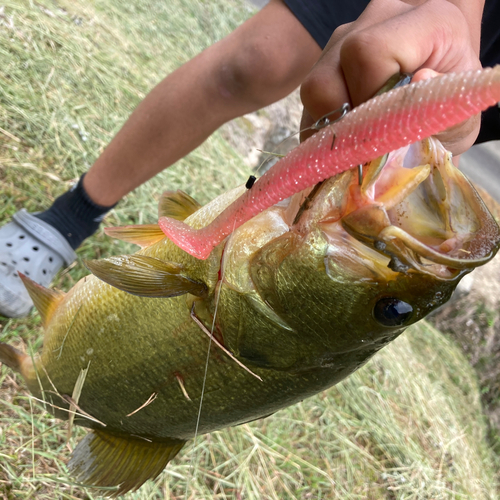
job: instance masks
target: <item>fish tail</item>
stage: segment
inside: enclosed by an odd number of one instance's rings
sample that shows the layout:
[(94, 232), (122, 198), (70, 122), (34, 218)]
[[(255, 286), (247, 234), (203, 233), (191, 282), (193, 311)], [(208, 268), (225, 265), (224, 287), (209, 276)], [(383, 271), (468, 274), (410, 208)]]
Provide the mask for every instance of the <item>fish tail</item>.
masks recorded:
[(117, 487), (116, 491), (111, 492), (109, 496), (116, 497), (129, 491), (137, 489), (149, 479), (155, 479), (165, 467), (176, 455), (185, 444), (183, 440), (172, 439), (166, 442), (152, 442), (146, 439), (128, 436), (119, 436), (106, 431), (95, 430), (88, 433), (77, 446), (72, 455), (69, 464), (70, 473), (80, 482), (97, 487)]
[(0, 363), (4, 364), (16, 372), (21, 373), (22, 371), (23, 363), (30, 357), (17, 349), (7, 344), (0, 342)]
[(37, 379), (37, 373), (33, 359), (30, 355), (26, 354), (6, 343), (0, 342), (0, 363), (5, 365), (21, 375), (28, 386), (29, 390), (35, 395), (40, 395), (40, 389), (39, 382)]

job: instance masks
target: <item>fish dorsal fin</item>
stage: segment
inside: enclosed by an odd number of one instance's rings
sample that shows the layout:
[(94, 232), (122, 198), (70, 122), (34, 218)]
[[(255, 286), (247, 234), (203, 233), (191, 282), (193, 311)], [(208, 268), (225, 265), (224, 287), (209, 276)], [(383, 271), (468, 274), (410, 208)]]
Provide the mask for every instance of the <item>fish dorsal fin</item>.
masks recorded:
[(163, 193), (160, 199), (158, 209), (158, 216), (161, 217), (165, 216), (182, 221), (201, 208), (201, 205), (184, 191), (179, 190), (175, 191), (167, 191)]
[(23, 282), (32, 300), (42, 319), (43, 326), (46, 327), (50, 321), (56, 309), (66, 294), (58, 290), (46, 288), (19, 272), (19, 276)]
[(148, 256), (134, 254), (130, 255), (116, 256), (105, 259), (86, 261), (85, 265), (96, 277), (121, 290), (134, 295), (155, 298), (161, 298), (172, 297), (188, 293), (200, 297), (207, 296), (207, 286), (202, 282), (196, 281), (182, 274), (183, 267), (178, 264), (167, 262)]
[(95, 430), (88, 433), (79, 443), (75, 449), (68, 464), (71, 475), (84, 484), (99, 487), (111, 487), (116, 486), (117, 490), (106, 494), (111, 497), (116, 497), (137, 489), (149, 479), (155, 479), (180, 450), (184, 446), (185, 441), (173, 439), (162, 442), (152, 442), (148, 439), (142, 439), (129, 436), (119, 436), (106, 431)]
[(146, 224), (144, 225), (134, 225), (115, 227), (108, 227), (104, 229), (106, 235), (127, 242), (136, 244), (144, 248), (149, 246), (165, 238), (165, 235), (157, 224)]

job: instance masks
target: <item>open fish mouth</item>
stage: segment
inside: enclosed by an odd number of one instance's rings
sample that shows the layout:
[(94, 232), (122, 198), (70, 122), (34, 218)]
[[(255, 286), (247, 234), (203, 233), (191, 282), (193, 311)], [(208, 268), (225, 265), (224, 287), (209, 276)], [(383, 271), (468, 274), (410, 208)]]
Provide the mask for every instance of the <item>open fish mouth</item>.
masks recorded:
[(431, 138), (400, 149), (363, 166), (362, 183), (354, 174), (349, 182), (348, 192), (339, 222), (344, 230), (365, 246), (389, 258), (388, 267), (397, 272), (407, 272), (412, 269), (444, 279), (451, 279), (462, 273), (487, 262), (495, 255), (500, 239), (500, 229), (474, 188), (467, 179), (452, 163), (451, 154), (436, 140)]

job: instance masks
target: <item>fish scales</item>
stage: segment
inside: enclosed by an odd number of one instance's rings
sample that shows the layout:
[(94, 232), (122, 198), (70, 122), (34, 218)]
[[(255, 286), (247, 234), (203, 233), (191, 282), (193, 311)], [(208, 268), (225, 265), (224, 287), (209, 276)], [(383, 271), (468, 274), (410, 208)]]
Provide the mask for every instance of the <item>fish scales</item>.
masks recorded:
[[(51, 322), (51, 335), (47, 335), (42, 360), (48, 376), (61, 394), (71, 394), (80, 370), (91, 365), (84, 384), (93, 390), (83, 392), (78, 405), (97, 418), (105, 413), (107, 427), (118, 428), (121, 432), (157, 438), (172, 437), (181, 439), (192, 437), (195, 428), (204, 370), (208, 339), (192, 320), (184, 297), (177, 297), (161, 302), (131, 295), (116, 289), (91, 276), (75, 287), (66, 299), (68, 308), (62, 307)], [(308, 391), (304, 394), (294, 374), (281, 371), (273, 375), (253, 368), (265, 378), (264, 384), (250, 376), (212, 345), (200, 430), (206, 432), (260, 417), (315, 393), (331, 384), (331, 374), (326, 380), (313, 371), (301, 381)], [(173, 244), (164, 240), (142, 254), (157, 254)], [(154, 393), (160, 394), (154, 402), (128, 418), (124, 417), (137, 409)], [(182, 376), (191, 401), (184, 397), (174, 376), (178, 373)], [(40, 373), (40, 378), (46, 390), (50, 390), (50, 382)], [(224, 294), (220, 301), (220, 313), (222, 318), (226, 302)], [(233, 398), (227, 399), (227, 389), (230, 385), (235, 391)], [(100, 427), (77, 417), (75, 423)], [(217, 413), (217, 425), (209, 418), (212, 413)], [(224, 340), (231, 346), (231, 336), (227, 335)], [(244, 316), (251, 318), (255, 312), (251, 310)], [(269, 347), (275, 350), (276, 338)], [(338, 378), (343, 378), (346, 374), (343, 369)], [(60, 404), (56, 397), (51, 399), (56, 404)], [(170, 410), (173, 405), (176, 409), (174, 415)], [(55, 354), (57, 365), (51, 362)], [(161, 421), (153, 417), (163, 415)], [(290, 386), (295, 390), (290, 395)], [(288, 342), (291, 336), (287, 330)], [(34, 383), (32, 391), (37, 391)]]

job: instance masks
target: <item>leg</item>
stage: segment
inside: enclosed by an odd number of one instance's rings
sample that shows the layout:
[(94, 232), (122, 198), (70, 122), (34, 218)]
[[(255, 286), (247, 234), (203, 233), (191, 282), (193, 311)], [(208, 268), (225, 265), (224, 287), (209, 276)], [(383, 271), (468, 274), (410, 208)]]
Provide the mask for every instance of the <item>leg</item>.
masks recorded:
[(297, 87), (319, 57), (321, 49), (281, 0), (272, 0), (268, 5), (224, 39), (210, 47), (163, 80), (140, 104), (85, 177), (84, 186), (92, 200), (101, 205), (112, 205), (133, 189), (189, 153), (225, 122), (279, 100)]

